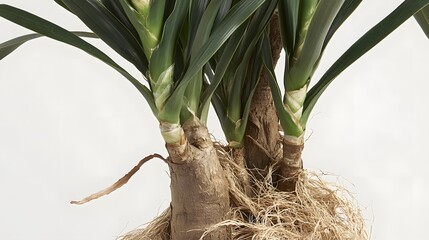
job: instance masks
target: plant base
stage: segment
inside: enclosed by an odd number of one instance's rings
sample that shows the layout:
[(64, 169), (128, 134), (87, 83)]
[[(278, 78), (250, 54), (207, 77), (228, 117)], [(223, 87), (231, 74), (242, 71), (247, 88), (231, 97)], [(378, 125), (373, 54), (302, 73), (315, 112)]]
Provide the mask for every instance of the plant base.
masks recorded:
[[(276, 191), (272, 184), (272, 179), (267, 178), (262, 181), (255, 180), (253, 197), (249, 197), (245, 192), (245, 185), (239, 180), (243, 178), (237, 174), (243, 174), (242, 167), (236, 164), (229, 154), (220, 147), (217, 147), (220, 160), (228, 178), (231, 201), (231, 207), (226, 220), (206, 229), (206, 234), (228, 226), (231, 232), (231, 239), (244, 240), (277, 240), (293, 239), (330, 240), (334, 239), (343, 240), (360, 240), (369, 239), (365, 226), (365, 222), (355, 201), (347, 190), (335, 184), (325, 182), (320, 174), (304, 171), (299, 175), (295, 193), (290, 193)], [(123, 240), (169, 240), (170, 209), (166, 209), (163, 213), (144, 228), (135, 230), (119, 238)]]

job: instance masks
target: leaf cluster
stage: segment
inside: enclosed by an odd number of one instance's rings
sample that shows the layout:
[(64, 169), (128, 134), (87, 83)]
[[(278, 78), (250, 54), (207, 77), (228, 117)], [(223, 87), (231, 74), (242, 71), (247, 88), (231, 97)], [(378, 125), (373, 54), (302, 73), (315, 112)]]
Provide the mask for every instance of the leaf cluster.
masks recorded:
[[(361, 0), (310, 0), (306, 1), (292, 0), (185, 0), (177, 1), (155, 0), (140, 1), (136, 0), (54, 0), (61, 6), (76, 16), (91, 29), (92, 33), (82, 32), (71, 32), (38, 16), (8, 5), (0, 4), (0, 16), (35, 32), (0, 44), (0, 59), (4, 58), (26, 42), (44, 36), (71, 45), (97, 58), (116, 70), (136, 87), (148, 103), (153, 113), (160, 123), (182, 124), (194, 116), (206, 123), (211, 102), (214, 107), (229, 143), (233, 146), (240, 146), (244, 137), (251, 101), (263, 69), (267, 70), (276, 108), (285, 134), (296, 138), (303, 135), (310, 114), (320, 96), (337, 76), (409, 18), (414, 15), (424, 32), (429, 37), (429, 0), (406, 0), (385, 18), (371, 29), (356, 42), (332, 65), (315, 85), (307, 92), (310, 81), (332, 36), (360, 4)], [(286, 58), (284, 65), (283, 96), (274, 72), (269, 35), (269, 21), (277, 10), (279, 15), (281, 36)], [(86, 37), (99, 38), (140, 71), (141, 77), (135, 77), (96, 47), (85, 40)]]

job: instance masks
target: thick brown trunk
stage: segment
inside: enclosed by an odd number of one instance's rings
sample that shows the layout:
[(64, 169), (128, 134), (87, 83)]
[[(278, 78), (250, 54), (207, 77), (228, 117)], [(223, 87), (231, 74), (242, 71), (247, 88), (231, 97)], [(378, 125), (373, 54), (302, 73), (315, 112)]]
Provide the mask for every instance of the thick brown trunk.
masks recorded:
[[(206, 127), (200, 124), (199, 120), (193, 120), (183, 124), (183, 129), (185, 133), (186, 139), (181, 145), (177, 144), (167, 144), (167, 149), (169, 153), (169, 164), (171, 179), (171, 227), (170, 232), (172, 240), (190, 240), (199, 239), (208, 226), (209, 227), (224, 220), (225, 215), (229, 209), (229, 195), (227, 182), (209, 134)], [(222, 229), (208, 235), (204, 239), (211, 240), (228, 239), (229, 237), (227, 229)]]
[[(281, 143), (281, 137), (279, 133), (279, 120), (277, 115), (268, 81), (266, 72), (264, 70), (261, 74), (261, 78), (253, 97), (244, 142), (246, 164), (249, 169), (253, 169), (253, 175), (257, 178), (264, 177), (267, 173), (267, 167), (280, 160), (282, 156)], [(270, 22), (270, 37), (272, 49), (273, 62), (276, 64), (280, 56), (282, 46), (278, 19), (278, 15), (274, 14)]]

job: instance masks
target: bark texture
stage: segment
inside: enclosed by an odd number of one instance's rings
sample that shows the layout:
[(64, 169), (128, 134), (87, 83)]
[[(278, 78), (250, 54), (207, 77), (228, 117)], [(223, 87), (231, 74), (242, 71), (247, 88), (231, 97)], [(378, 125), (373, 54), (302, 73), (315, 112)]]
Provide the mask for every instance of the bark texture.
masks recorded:
[[(279, 132), (279, 119), (274, 104), (266, 72), (264, 69), (261, 74), (261, 78), (253, 96), (244, 142), (245, 156), (247, 167), (252, 170), (252, 174), (259, 179), (267, 174), (267, 167), (277, 162), (282, 158), (281, 141), (281, 136)], [(281, 38), (278, 18), (278, 14), (274, 14), (270, 22), (270, 38), (272, 50), (273, 63), (276, 64), (280, 56), (282, 48)]]
[(304, 146), (303, 141), (296, 142), (288, 141), (285, 137), (283, 140), (283, 158), (279, 166), (278, 173), (280, 177), (277, 187), (281, 191), (294, 192), (296, 187), (296, 180), (298, 176), (303, 168), (303, 164), (301, 156)]
[[(225, 215), (229, 209), (229, 194), (227, 182), (224, 172), (220, 164), (215, 150), (209, 134), (206, 127), (201, 124), (197, 119), (184, 123), (183, 128), (186, 138), (184, 142), (180, 144), (167, 144), (167, 149), (169, 153), (169, 164), (171, 179), (171, 227), (170, 232), (172, 240), (190, 240), (199, 239), (207, 227), (211, 226), (224, 220)], [(204, 239), (210, 240), (229, 239), (229, 234), (226, 228), (207, 235)]]
[[(261, 78), (254, 95), (252, 102), (244, 143), (246, 164), (248, 168), (251, 169), (253, 175), (258, 179), (266, 176), (268, 166), (275, 164), (277, 168), (272, 176), (273, 181), (277, 186), (278, 190), (283, 191), (295, 191), (296, 178), (303, 168), (301, 156), (304, 144), (300, 142), (298, 143), (291, 142), (283, 138), (279, 132), (279, 119), (274, 104), (268, 80), (266, 71), (261, 72)], [(272, 49), (273, 63), (276, 65), (282, 49), (281, 35), (279, 25), (278, 14), (274, 14), (270, 22), (270, 41)]]

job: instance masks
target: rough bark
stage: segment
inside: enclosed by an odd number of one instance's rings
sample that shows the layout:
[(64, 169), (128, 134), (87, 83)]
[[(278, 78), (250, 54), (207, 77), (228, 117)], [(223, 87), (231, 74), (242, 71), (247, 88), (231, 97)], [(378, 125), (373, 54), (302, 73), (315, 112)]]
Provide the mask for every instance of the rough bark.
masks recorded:
[[(274, 183), (280, 191), (295, 191), (296, 177), (301, 171), (303, 167), (301, 156), (304, 144), (303, 142), (295, 143), (283, 138), (279, 133), (279, 119), (274, 104), (266, 72), (264, 70), (261, 74), (261, 78), (256, 90), (253, 98), (246, 131), (244, 144), (245, 152), (245, 158), (247, 166), (255, 177), (259, 179), (266, 176), (268, 167), (275, 164), (277, 168), (273, 174), (272, 177)], [(274, 14), (270, 22), (270, 41), (272, 49), (273, 62), (275, 66), (281, 54), (282, 46), (281, 37), (278, 19), (278, 14)]]
[[(186, 138), (179, 144), (167, 144), (167, 149), (169, 153), (169, 164), (171, 179), (171, 223), (170, 232), (172, 240), (188, 240), (199, 239), (207, 227), (222, 221), (230, 207), (228, 187), (224, 172), (220, 164), (207, 129), (195, 119), (184, 124), (183, 128)], [(274, 105), (266, 73), (264, 70), (261, 74), (261, 80), (258, 85), (253, 98), (243, 148), (233, 150), (232, 154), (238, 165), (243, 166), (245, 161), (248, 168), (257, 170), (252, 173), (256, 178), (265, 176), (267, 167), (275, 163), (280, 163), (279, 171), (273, 177), (280, 175), (288, 176), (289, 165), (281, 159), (290, 158), (289, 153), (293, 155), (294, 149), (287, 146), (283, 149), (288, 153), (282, 153), (282, 137), (279, 132), (279, 120)], [(270, 35), (274, 65), (278, 61), (282, 47), (277, 13), (270, 22)], [(229, 239), (229, 233), (226, 228), (208, 235), (204, 239), (210, 240)], [(246, 188), (247, 179), (242, 179)], [(245, 190), (250, 191), (250, 187)]]
[[(244, 142), (245, 156), (247, 167), (252, 170), (253, 175), (257, 178), (264, 177), (267, 173), (267, 167), (278, 161), (282, 158), (281, 145), (281, 137), (279, 133), (279, 122), (273, 100), (267, 77), (267, 73), (264, 70), (261, 74), (261, 78), (253, 96)], [(274, 14), (270, 22), (270, 37), (272, 49), (273, 62), (276, 64), (280, 56), (282, 48), (281, 37), (279, 28), (278, 15)]]
[[(229, 195), (227, 181), (206, 127), (200, 124), (198, 120), (195, 119), (184, 124), (183, 128), (186, 138), (182, 144), (167, 144), (167, 149), (169, 153), (169, 164), (171, 179), (171, 227), (170, 232), (172, 240), (188, 240), (199, 239), (207, 227), (211, 226), (224, 220), (225, 215), (229, 208)], [(227, 229), (222, 229), (207, 236), (203, 239), (211, 240), (228, 239), (229, 237)]]
[(245, 160), (245, 155), (244, 148), (240, 147), (242, 148), (235, 148), (231, 149), (231, 155), (234, 161), (239, 167), (240, 171), (237, 175), (242, 185), (242, 188), (244, 192), (247, 196), (251, 196), (252, 192), (251, 183), (247, 170)]
[(296, 142), (290, 141), (285, 138), (283, 140), (283, 159), (279, 165), (278, 174), (281, 177), (278, 181), (277, 189), (281, 191), (294, 192), (296, 187), (296, 180), (303, 168), (303, 164), (301, 156), (304, 146), (304, 142), (302, 141)]

